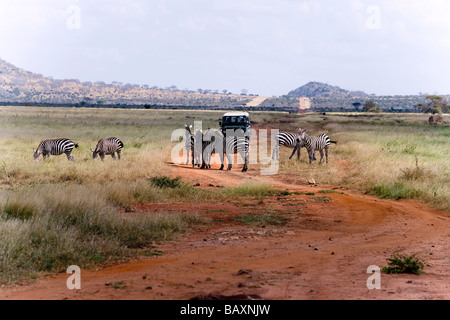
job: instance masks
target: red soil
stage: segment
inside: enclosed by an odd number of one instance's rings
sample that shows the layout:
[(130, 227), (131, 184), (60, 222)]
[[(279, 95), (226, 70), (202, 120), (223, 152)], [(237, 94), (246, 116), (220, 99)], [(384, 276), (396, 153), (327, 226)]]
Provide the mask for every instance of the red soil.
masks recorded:
[[(433, 209), (414, 201), (401, 201), (383, 200), (331, 186), (314, 187), (287, 183), (284, 176), (263, 177), (254, 169), (242, 174), (238, 167), (229, 172), (193, 169), (186, 166), (174, 166), (173, 174), (192, 184), (200, 183), (200, 188), (232, 187), (246, 181), (267, 181), (282, 189), (304, 192), (315, 192), (315, 196), (299, 195), (267, 198), (263, 201), (253, 200), (244, 203), (230, 202), (211, 204), (152, 204), (135, 207), (135, 214), (151, 214), (158, 211), (201, 215), (213, 218), (212, 222), (180, 237), (178, 241), (157, 245), (156, 249), (165, 252), (161, 256), (145, 257), (95, 270), (81, 270), (81, 290), (68, 290), (66, 286), (67, 274), (55, 274), (30, 283), (0, 289), (0, 299), (187, 299), (215, 294), (224, 296), (241, 295), (254, 295), (268, 300), (341, 299), (450, 299), (450, 258), (448, 252), (450, 237), (450, 214)], [(370, 275), (366, 271), (370, 265), (385, 266), (393, 253), (415, 254), (426, 264), (422, 275), (390, 275), (381, 273), (381, 290), (368, 290), (366, 282)], [(252, 225), (237, 221), (234, 217), (245, 214), (254, 214), (269, 211), (289, 219), (283, 225)], [(334, 188), (340, 193), (320, 194), (318, 190)], [(121, 283), (118, 289), (114, 283)]]

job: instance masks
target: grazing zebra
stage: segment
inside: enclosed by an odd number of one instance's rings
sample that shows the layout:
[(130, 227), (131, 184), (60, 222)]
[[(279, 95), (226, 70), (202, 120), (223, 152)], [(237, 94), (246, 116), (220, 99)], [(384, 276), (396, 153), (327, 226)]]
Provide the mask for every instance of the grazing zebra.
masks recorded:
[(70, 140), (65, 138), (60, 139), (54, 139), (41, 141), (37, 149), (33, 149), (34, 155), (34, 160), (37, 162), (42, 153), (44, 161), (47, 156), (48, 159), (50, 155), (60, 155), (64, 153), (67, 157), (69, 161), (74, 161), (74, 157), (71, 153), (74, 148), (78, 148), (78, 144), (77, 144)]
[(93, 154), (93, 159), (96, 159), (99, 155), (101, 159), (103, 162), (105, 155), (111, 155), (114, 161), (116, 159), (115, 154), (116, 152), (119, 160), (120, 160), (120, 157), (121, 151), (124, 145), (123, 144), (121, 140), (115, 137), (109, 137), (111, 138), (106, 138), (99, 140), (95, 149), (90, 149)]
[(324, 154), (323, 155), (323, 150), (325, 150), (326, 162), (328, 164), (328, 150), (331, 143), (337, 144), (337, 141), (331, 141), (327, 134), (320, 134), (316, 136), (311, 137), (307, 134), (305, 129), (299, 129), (299, 136), (297, 140), (299, 144), (301, 143), (307, 148), (309, 156), (309, 164), (316, 160), (315, 151), (318, 150), (321, 156), (320, 163), (322, 163)]
[(280, 146), (286, 146), (284, 147), (294, 148), (294, 149), (289, 159), (292, 159), (296, 151), (297, 153), (297, 158), (300, 159), (300, 150), (303, 146), (303, 145), (302, 141), (297, 139), (299, 136), (299, 134), (292, 133), (280, 131), (277, 135), (276, 138), (276, 145), (272, 153), (272, 158), (273, 160), (276, 154), (277, 160), (279, 160), (279, 150)]

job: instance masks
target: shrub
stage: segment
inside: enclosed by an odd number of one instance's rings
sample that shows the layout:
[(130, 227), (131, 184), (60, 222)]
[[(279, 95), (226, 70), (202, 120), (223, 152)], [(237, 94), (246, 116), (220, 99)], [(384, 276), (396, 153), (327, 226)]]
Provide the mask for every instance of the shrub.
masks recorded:
[(389, 266), (383, 267), (383, 271), (389, 274), (400, 274), (404, 273), (413, 274), (419, 274), (423, 273), (424, 263), (419, 260), (415, 255), (409, 255), (394, 254), (393, 257), (387, 260)]
[(402, 179), (410, 181), (415, 181), (423, 178), (427, 175), (429, 175), (432, 173), (428, 173), (424, 168), (419, 166), (418, 162), (418, 158), (416, 156), (416, 164), (415, 168), (411, 168), (401, 169), (402, 173)]
[(150, 180), (153, 185), (160, 188), (172, 188), (172, 189), (180, 187), (182, 185), (180, 176), (173, 179), (169, 177), (165, 176), (161, 176), (159, 177), (152, 177)]

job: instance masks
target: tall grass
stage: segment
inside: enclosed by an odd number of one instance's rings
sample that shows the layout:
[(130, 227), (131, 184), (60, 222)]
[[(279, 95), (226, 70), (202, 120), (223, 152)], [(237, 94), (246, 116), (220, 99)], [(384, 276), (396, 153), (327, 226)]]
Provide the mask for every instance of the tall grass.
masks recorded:
[(282, 148), (280, 158), (280, 172), (286, 174), (299, 181), (303, 181), (311, 177), (318, 183), (323, 184), (340, 185), (384, 198), (397, 199), (416, 199), (439, 209), (450, 211), (450, 141), (450, 127), (429, 127), (426, 122), (427, 115), (409, 115), (381, 114), (374, 118), (365, 117), (353, 118), (349, 115), (329, 114), (326, 122), (317, 120), (317, 116), (304, 116), (301, 126), (306, 127), (311, 134), (326, 133), (334, 140), (339, 140), (338, 145), (331, 145), (329, 153), (329, 164), (319, 165), (317, 160), (311, 167), (307, 162), (307, 150), (302, 149), (301, 161), (288, 160), (288, 150)]
[[(71, 264), (87, 267), (106, 263), (146, 252), (151, 241), (161, 241), (173, 239), (194, 224), (205, 222), (200, 217), (180, 214), (118, 215), (119, 207), (152, 202), (166, 203), (183, 202), (219, 202), (232, 198), (260, 198), (281, 194), (269, 183), (247, 183), (237, 187), (211, 191), (195, 188), (175, 179), (168, 164), (173, 143), (169, 141), (172, 131), (194, 121), (204, 121), (204, 127), (217, 128), (217, 121), (224, 112), (209, 112), (102, 109), (0, 107), (0, 282), (7, 282), (49, 271), (62, 271)], [(340, 143), (331, 147), (329, 164), (309, 166), (304, 148), (301, 162), (287, 159), (292, 150), (280, 149), (280, 173), (289, 179), (303, 183), (312, 176), (317, 183), (341, 185), (386, 198), (400, 199), (409, 198), (417, 199), (440, 209), (450, 210), (450, 162), (450, 127), (428, 127), (425, 116), (378, 115), (368, 118), (364, 117), (354, 118), (346, 115), (330, 114), (325, 122), (319, 115), (296, 115), (261, 113), (252, 113), (252, 122), (269, 127), (292, 131), (305, 127), (310, 134), (325, 132)], [(38, 163), (33, 162), (32, 151), (45, 138), (69, 137), (81, 146), (73, 152), (76, 162), (69, 162), (64, 156), (54, 157)], [(98, 139), (115, 135), (125, 143), (121, 160), (113, 162), (108, 156), (104, 161), (94, 161), (89, 149), (94, 148)], [(293, 118), (284, 127), (277, 122), (280, 116)]]
[(136, 252), (137, 249), (148, 248), (152, 241), (164, 241), (173, 239), (178, 234), (184, 232), (194, 224), (205, 223), (204, 219), (196, 215), (162, 214), (123, 216), (117, 213), (117, 209), (109, 199), (107, 193), (93, 192), (92, 188), (74, 184), (64, 186), (48, 185), (7, 194), (1, 199), (0, 216), (0, 282), (14, 281), (21, 277), (47, 271), (61, 272), (71, 264), (75, 264), (83, 268), (114, 261), (145, 252)]

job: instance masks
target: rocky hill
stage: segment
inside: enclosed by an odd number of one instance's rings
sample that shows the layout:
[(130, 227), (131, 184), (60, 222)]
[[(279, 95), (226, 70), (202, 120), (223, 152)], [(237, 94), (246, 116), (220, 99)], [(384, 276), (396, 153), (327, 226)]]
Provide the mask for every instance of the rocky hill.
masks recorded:
[(106, 106), (124, 106), (167, 107), (206, 108), (210, 109), (217, 108), (239, 108), (254, 100), (255, 96), (233, 94), (207, 90), (195, 91), (179, 90), (175, 87), (169, 90), (132, 84), (125, 84), (119, 83), (107, 84), (103, 82), (81, 82), (75, 79), (57, 80), (53, 79), (21, 69), (5, 61), (0, 59), (0, 104), (30, 104), (53, 105)]
[[(292, 98), (307, 97), (311, 100), (311, 109), (318, 112), (333, 111), (362, 111), (364, 103), (369, 100), (373, 100), (380, 109), (385, 112), (414, 112), (418, 111), (417, 106), (421, 103), (426, 104), (427, 100), (424, 95), (394, 96), (382, 96), (370, 95), (361, 91), (351, 91), (343, 89), (339, 87), (317, 82), (310, 82), (305, 85), (298, 88), (288, 93), (288, 97)], [(450, 96), (444, 96), (448, 99)]]
[(329, 97), (338, 98), (345, 98), (356, 97), (365, 98), (369, 96), (369, 95), (361, 91), (351, 91), (345, 90), (337, 86), (334, 86), (318, 82), (310, 82), (305, 85), (298, 88), (288, 93), (288, 96), (292, 97), (323, 98), (331, 98)]

